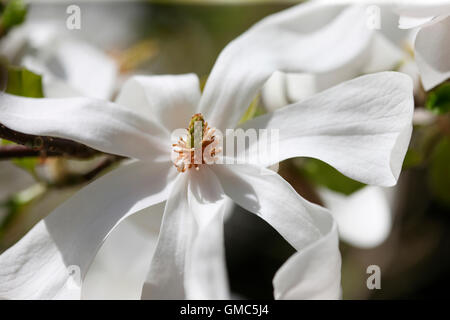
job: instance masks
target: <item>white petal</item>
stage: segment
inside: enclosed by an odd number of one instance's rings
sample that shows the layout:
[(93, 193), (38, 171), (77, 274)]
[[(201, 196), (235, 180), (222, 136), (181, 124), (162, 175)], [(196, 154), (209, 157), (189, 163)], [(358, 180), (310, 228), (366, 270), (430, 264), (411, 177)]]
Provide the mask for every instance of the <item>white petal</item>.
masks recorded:
[(200, 89), (198, 77), (194, 74), (186, 74), (184, 75), (166, 75), (144, 76), (135, 76), (129, 79), (124, 85), (116, 101), (118, 103), (125, 106), (131, 107), (141, 114), (151, 118), (165, 126), (171, 132), (176, 129), (185, 128), (189, 122), (190, 119), (195, 112), (200, 99)]
[(273, 226), (294, 248), (299, 249), (312, 242), (320, 238), (322, 234), (329, 226), (329, 214), (326, 209), (308, 202), (297, 194), (291, 186), (276, 173), (267, 169), (249, 165), (216, 165), (213, 169), (220, 180), (225, 193), (236, 203), (247, 210), (256, 214)]
[(98, 49), (84, 41), (78, 40), (60, 26), (59, 22), (47, 22), (45, 23), (28, 23), (12, 31), (0, 45), (0, 51), (6, 53), (10, 60), (14, 60), (29, 69), (44, 76), (43, 77), (44, 96), (51, 98), (81, 96), (85, 96), (103, 99), (110, 99), (113, 91), (117, 74), (117, 66), (111, 58)]
[(181, 175), (175, 185), (167, 203), (158, 244), (147, 280), (143, 290), (143, 299), (178, 299), (182, 298), (193, 299), (225, 299), (229, 296), (224, 258), (223, 220), (225, 211), (228, 203), (219, 182), (213, 173), (206, 167), (202, 167), (198, 172), (194, 170)]
[(373, 73), (377, 72), (394, 70), (395, 66), (399, 64), (403, 59), (405, 55), (399, 47), (395, 45), (389, 40), (380, 34), (376, 34), (373, 38), (370, 58), (367, 62), (363, 69), (363, 73)]
[(365, 248), (372, 248), (377, 246), (384, 242), (389, 235), (392, 223), (391, 210), (388, 200), (381, 187), (368, 186), (348, 196), (343, 195), (326, 189), (322, 189), (320, 194), (325, 204), (331, 211), (337, 222), (341, 239), (356, 247)]
[[(235, 127), (243, 113), (264, 83), (274, 71), (293, 72), (310, 72), (315, 73), (326, 72), (340, 67), (352, 61), (363, 52), (370, 42), (372, 31), (367, 28), (364, 8), (354, 7), (344, 10), (340, 15), (325, 26), (317, 30), (307, 26), (308, 22), (321, 18), (325, 13), (330, 19), (329, 10), (335, 14), (341, 6), (330, 6), (312, 2), (297, 6), (264, 19), (228, 45), (221, 53), (208, 79), (200, 104), (200, 110), (206, 117), (210, 123), (221, 130)], [(312, 24), (317, 27), (317, 22)]]
[(438, 16), (445, 16), (450, 14), (450, 5), (445, 1), (433, 1), (429, 0), (424, 3), (412, 3), (395, 8), (395, 12), (400, 15), (399, 22), (399, 28), (404, 29), (408, 29), (428, 25)]
[(269, 111), (273, 111), (289, 104), (286, 95), (286, 74), (279, 72), (275, 72), (266, 82), (261, 92), (261, 97), (265, 107)]
[(429, 90), (446, 80), (450, 77), (450, 15), (444, 19), (421, 28), (416, 36), (415, 47), (415, 58), (422, 78), (422, 82), (426, 90)]
[(272, 113), (250, 120), (243, 125), (244, 129), (252, 128), (259, 129), (279, 130), (279, 140), (269, 141), (273, 144), (278, 142), (278, 153), (273, 145), (267, 148), (271, 153), (258, 152), (258, 143), (251, 144), (247, 160), (252, 163), (269, 165), (288, 158), (303, 156), (317, 158), (333, 166), (344, 174), (356, 180), (371, 184), (389, 186), (396, 183), (409, 142), (412, 126), (413, 106), (414, 108), (412, 82), (409, 76), (394, 72), (386, 72), (359, 77), (327, 90), (312, 97), (278, 110)]
[(422, 26), (433, 20), (434, 16), (422, 17), (421, 17), (400, 16), (399, 21), (399, 28), (402, 29), (409, 29)]
[(197, 223), (197, 234), (192, 244), (192, 253), (188, 256), (185, 282), (186, 290), (186, 297), (189, 299), (229, 299), (229, 294), (228, 281), (226, 272), (224, 238), (224, 216), (229, 202), (227, 197), (225, 197), (224, 192), (219, 181), (213, 172), (204, 165), (198, 172), (195, 171), (191, 172), (191, 180), (189, 186), (188, 198), (190, 209)]
[(194, 218), (190, 211), (187, 199), (188, 174), (179, 174), (175, 181), (172, 189), (167, 201), (164, 213), (158, 242), (142, 292), (142, 299), (185, 299), (184, 282), (185, 262), (195, 229), (195, 223)]
[[(110, 99), (113, 92), (117, 73), (117, 67), (114, 61), (105, 54), (96, 48), (84, 42), (72, 39), (65, 39), (58, 42), (48, 57), (44, 60), (45, 66), (51, 72), (50, 76), (58, 79), (80, 93), (80, 95), (102, 99)], [(46, 81), (46, 75), (44, 74), (44, 91), (46, 97), (53, 97), (58, 94)]]
[[(167, 199), (170, 179), (170, 173), (174, 171), (168, 162), (160, 164), (141, 162), (131, 162), (95, 181), (83, 189), (39, 223), (24, 237), (15, 245), (3, 253), (0, 257), (0, 297), (16, 299), (56, 299), (79, 298), (81, 293), (80, 286), (77, 280), (83, 279), (99, 248), (110, 232), (124, 219), (134, 213)], [(74, 272), (74, 280), (68, 273)]]
[[(299, 252), (289, 260), (288, 265), (295, 264), (294, 271), (285, 266), (288, 270), (275, 278), (275, 298), (290, 298), (298, 296), (304, 298), (335, 297), (335, 293), (339, 291), (340, 285), (340, 257), (337, 239), (334, 239), (335, 222), (327, 209), (311, 203), (299, 196), (296, 192), (284, 179), (274, 172), (267, 169), (248, 165), (218, 165), (213, 168), (221, 182), (226, 194), (239, 205), (247, 210), (256, 214), (267, 222), (273, 227)], [(317, 261), (323, 262), (328, 261), (323, 266), (317, 267)], [(289, 292), (295, 287), (295, 295)]]
[(110, 234), (98, 252), (84, 280), (82, 290), (82, 299), (129, 299), (138, 300), (141, 296), (142, 287), (144, 283), (156, 245), (158, 237), (165, 205), (165, 202), (162, 202), (139, 212), (123, 220)]
[(87, 145), (101, 151), (126, 156), (143, 159), (153, 159), (163, 157), (166, 161), (170, 159), (170, 139), (166, 131), (158, 124), (142, 117), (130, 110), (116, 104), (105, 101), (87, 98), (41, 99), (26, 98), (5, 94), (0, 97), (0, 120), (2, 124), (11, 129), (28, 134), (48, 136), (70, 139)]
[(338, 249), (338, 236), (336, 224), (334, 222), (330, 230), (324, 237), (290, 257), (277, 272), (273, 280), (274, 292), (275, 299), (286, 299), (290, 300), (297, 299), (301, 300), (306, 299), (341, 299), (341, 288), (340, 284), (341, 278), (341, 257)]

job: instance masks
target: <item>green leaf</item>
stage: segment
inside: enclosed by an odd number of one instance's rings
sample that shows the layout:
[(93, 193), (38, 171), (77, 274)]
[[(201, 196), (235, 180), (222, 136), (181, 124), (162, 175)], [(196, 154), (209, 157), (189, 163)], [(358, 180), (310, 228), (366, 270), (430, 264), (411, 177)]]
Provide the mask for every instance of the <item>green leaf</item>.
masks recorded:
[(0, 18), (0, 23), (1, 29), (5, 30), (5, 31), (15, 26), (21, 24), (25, 20), (27, 12), (27, 7), (23, 0), (12, 0), (7, 2), (5, 7)]
[(446, 113), (450, 111), (450, 83), (446, 82), (437, 87), (429, 92), (426, 103), (426, 107), (434, 112), (438, 114), (442, 114)]
[(450, 161), (450, 138), (444, 137), (438, 144), (435, 148), (432, 155), (431, 160), (429, 172), (429, 177), (430, 187), (432, 191), (436, 198), (449, 205), (450, 205)]
[(300, 163), (301, 165), (301, 169), (307, 178), (314, 183), (328, 188), (331, 190), (342, 193), (348, 195), (362, 188), (364, 184), (349, 178), (345, 176), (335, 169), (326, 163), (319, 160), (310, 158), (311, 159), (301, 159)]
[(20, 96), (35, 98), (42, 98), (43, 96), (42, 77), (24, 68), (18, 67), (8, 66), (8, 75), (6, 91), (8, 93)]

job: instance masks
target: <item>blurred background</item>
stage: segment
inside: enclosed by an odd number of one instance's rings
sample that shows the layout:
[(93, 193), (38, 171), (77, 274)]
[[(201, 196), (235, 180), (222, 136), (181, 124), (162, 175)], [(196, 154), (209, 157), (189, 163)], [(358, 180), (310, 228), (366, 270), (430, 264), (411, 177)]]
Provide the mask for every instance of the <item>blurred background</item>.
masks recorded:
[[(173, 74), (194, 72), (204, 81), (223, 47), (263, 17), (298, 3), (294, 1), (207, 1), (31, 1), (28, 6), (19, 1), (0, 0), (0, 48), (1, 60), (7, 71), (0, 88), (12, 93), (36, 97), (53, 96), (66, 92), (88, 93), (94, 86), (96, 95), (113, 100), (121, 83), (133, 74)], [(413, 136), (398, 185), (392, 188), (367, 187), (344, 176), (321, 161), (310, 159), (295, 159), (281, 163), (279, 173), (305, 198), (330, 208), (336, 216), (341, 233), (343, 299), (387, 299), (440, 298), (449, 296), (450, 278), (450, 122), (449, 113), (450, 91), (448, 82), (432, 92), (424, 92), (419, 80), (416, 90), (416, 111)], [(105, 160), (102, 156), (84, 160), (42, 156), (0, 160), (0, 253), (12, 245), (37, 222), (86, 183), (104, 172), (96, 169)], [(236, 206), (226, 224), (225, 234), (228, 271), (232, 290), (237, 298), (250, 299), (254, 298), (273, 299), (272, 279), (275, 272), (295, 251), (271, 227), (257, 217)], [(275, 109), (271, 98), (272, 87), (269, 82), (250, 110), (253, 116)], [(369, 265), (378, 265), (381, 270), (381, 289), (369, 290), (366, 284)], [(68, 6), (75, 4), (81, 9), (81, 29), (67, 30)], [(407, 35), (397, 30), (385, 36), (392, 42), (402, 39), (397, 45), (407, 55), (412, 55)], [(51, 45), (57, 37), (76, 41), (84, 49), (80, 52)], [(78, 77), (82, 70), (89, 72), (102, 83), (86, 88)], [(431, 96), (437, 97), (445, 107), (441, 108), (430, 102)], [(396, 17), (389, 13), (385, 23), (390, 24)], [(397, 64), (387, 69), (401, 71)], [(47, 88), (56, 83), (56, 93)], [(7, 6), (14, 1), (14, 10)], [(10, 145), (4, 139), (2, 145)], [(65, 64), (76, 65), (73, 69)]]

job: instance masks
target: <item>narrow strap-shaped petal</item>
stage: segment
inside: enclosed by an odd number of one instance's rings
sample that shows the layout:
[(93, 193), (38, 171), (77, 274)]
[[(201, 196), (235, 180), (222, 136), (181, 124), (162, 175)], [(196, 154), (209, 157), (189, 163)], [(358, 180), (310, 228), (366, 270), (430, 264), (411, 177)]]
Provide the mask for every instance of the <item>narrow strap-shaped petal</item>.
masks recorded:
[(190, 181), (188, 199), (191, 211), (195, 218), (197, 223), (198, 233), (194, 240), (191, 255), (188, 256), (185, 283), (187, 299), (228, 299), (229, 295), (228, 280), (226, 272), (224, 236), (224, 217), (228, 204), (228, 200), (216, 175), (204, 165), (198, 172), (192, 172)]
[(429, 90), (446, 80), (450, 78), (450, 16), (439, 18), (420, 29), (416, 37), (415, 44), (415, 57), (421, 76), (423, 85), (426, 90)]
[(228, 299), (228, 288), (224, 257), (223, 218), (228, 202), (217, 178), (207, 167), (203, 167), (198, 171), (191, 171), (180, 176), (167, 203), (158, 244), (147, 280), (143, 290), (143, 299), (178, 299), (182, 298), (193, 299)]
[[(326, 72), (344, 65), (352, 60), (364, 50), (370, 42), (372, 31), (366, 27), (366, 19), (364, 8), (358, 7), (352, 7), (343, 11), (340, 15), (325, 26), (317, 30), (315, 19), (319, 19), (325, 14), (330, 19), (329, 11), (335, 11), (341, 7), (312, 2), (300, 5), (264, 19), (228, 45), (221, 53), (209, 77), (200, 102), (200, 110), (212, 125), (222, 130), (226, 128), (234, 128), (244, 112), (258, 91), (274, 71), (294, 72), (311, 72), (315, 73)], [(310, 21), (316, 28), (307, 27), (306, 21)]]
[(311, 203), (299, 196), (291, 186), (276, 173), (270, 170), (251, 165), (215, 165), (213, 169), (216, 174), (219, 178), (225, 193), (236, 203), (247, 210), (256, 214), (274, 227), (292, 246), (298, 250), (302, 248), (306, 245), (320, 238), (322, 234), (326, 232), (328, 225), (329, 214), (326, 209)]
[(70, 139), (87, 145), (101, 151), (139, 159), (170, 159), (170, 143), (169, 136), (162, 126), (148, 119), (142, 117), (131, 110), (116, 104), (101, 100), (86, 98), (40, 99), (26, 98), (5, 94), (0, 96), (0, 123), (11, 129), (28, 134), (48, 136)]
[(294, 300), (317, 299), (339, 299), (342, 297), (341, 292), (341, 257), (338, 248), (338, 235), (336, 223), (333, 224), (329, 232), (316, 242), (301, 250), (289, 258), (277, 272), (273, 280), (274, 292), (275, 299)]
[(166, 200), (170, 187), (171, 175), (174, 171), (169, 163), (148, 163), (135, 161), (117, 169), (87, 186), (41, 221), (16, 244), (0, 255), (0, 297), (14, 299), (55, 299), (80, 298), (81, 288), (77, 281), (82, 280), (101, 245), (111, 231), (126, 217), (145, 208)]
[[(336, 294), (340, 287), (340, 257), (335, 222), (328, 210), (305, 200), (281, 177), (276, 173), (267, 169), (248, 165), (216, 165), (214, 170), (219, 178), (226, 194), (242, 207), (262, 218), (274, 228), (299, 252), (292, 257), (293, 262), (282, 268), (289, 269), (275, 280), (275, 298), (289, 298), (289, 293), (292, 288), (296, 288), (296, 295), (300, 298), (317, 298), (322, 297), (339, 298)], [(318, 267), (318, 261), (328, 261), (323, 265)], [(327, 250), (324, 249), (324, 242)]]
[(194, 74), (184, 74), (182, 75), (165, 75), (143, 76), (135, 76), (129, 79), (124, 85), (120, 92), (116, 102), (122, 105), (132, 108), (144, 116), (148, 117), (161, 124), (171, 132), (176, 129), (182, 128), (186, 127), (190, 119), (195, 112), (200, 99), (200, 89), (198, 77)]
[(165, 205), (164, 201), (134, 214), (123, 220), (109, 235), (98, 252), (84, 279), (82, 289), (82, 299), (88, 300), (95, 299), (114, 299), (139, 300), (141, 297), (142, 287), (146, 278), (151, 261), (157, 242)]
[(175, 181), (171, 192), (168, 198), (165, 209), (159, 237), (157, 245), (142, 293), (142, 299), (185, 299), (184, 281), (185, 262), (195, 229), (195, 223), (194, 218), (189, 211), (187, 198), (188, 174), (179, 174)]
[(264, 152), (262, 142), (252, 144), (249, 149), (248, 162), (269, 165), (293, 157), (313, 157), (328, 163), (344, 174), (354, 179), (365, 183), (386, 186), (394, 185), (398, 178), (411, 135), (413, 110), (414, 105), (412, 80), (409, 76), (395, 72), (384, 72), (364, 76), (348, 81), (302, 101), (288, 106), (266, 115), (250, 120), (243, 125), (244, 129), (267, 129), (270, 137), (272, 130), (277, 130), (279, 139), (274, 136), (266, 142), (273, 145), (266, 148), (272, 152), (269, 154)]

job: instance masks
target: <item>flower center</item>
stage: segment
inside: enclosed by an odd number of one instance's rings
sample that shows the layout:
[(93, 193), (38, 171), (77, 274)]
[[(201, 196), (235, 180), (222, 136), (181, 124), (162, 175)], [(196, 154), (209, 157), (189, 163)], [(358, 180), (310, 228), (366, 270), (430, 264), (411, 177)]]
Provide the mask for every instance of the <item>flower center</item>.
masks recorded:
[(182, 137), (179, 138), (178, 142), (172, 145), (173, 151), (177, 154), (174, 160), (174, 164), (179, 172), (184, 172), (188, 169), (194, 168), (198, 171), (201, 164), (212, 164), (218, 159), (217, 156), (222, 150), (219, 146), (219, 140), (216, 134), (216, 129), (209, 127), (202, 114), (198, 113), (192, 116), (187, 131), (186, 140)]

